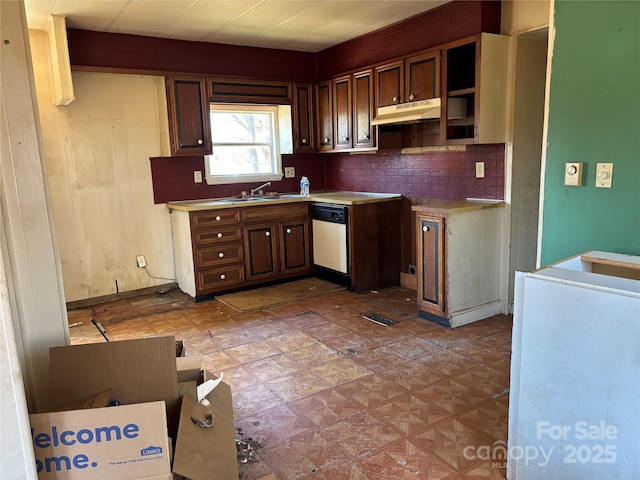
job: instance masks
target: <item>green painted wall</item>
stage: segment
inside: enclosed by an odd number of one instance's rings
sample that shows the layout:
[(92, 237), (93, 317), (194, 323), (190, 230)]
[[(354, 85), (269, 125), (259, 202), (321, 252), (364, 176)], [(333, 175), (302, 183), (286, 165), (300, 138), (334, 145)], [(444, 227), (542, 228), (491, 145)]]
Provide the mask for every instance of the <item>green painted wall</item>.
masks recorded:
[[(589, 249), (640, 255), (640, 1), (589, 1), (555, 0), (555, 22), (556, 34), (552, 61), (546, 168), (545, 172), (541, 264), (545, 265)], [(582, 161), (585, 168), (582, 187), (564, 187), (564, 163)], [(614, 162), (613, 185), (610, 189), (595, 188), (595, 171), (597, 162)]]

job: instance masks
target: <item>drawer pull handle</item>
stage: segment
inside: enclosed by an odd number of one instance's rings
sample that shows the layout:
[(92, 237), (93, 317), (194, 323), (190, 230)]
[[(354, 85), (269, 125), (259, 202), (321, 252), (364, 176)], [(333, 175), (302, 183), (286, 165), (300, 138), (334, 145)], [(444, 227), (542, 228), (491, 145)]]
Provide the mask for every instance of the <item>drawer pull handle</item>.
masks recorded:
[(220, 221), (221, 219), (221, 218), (219, 215), (215, 217), (216, 222), (217, 221)]
[(423, 226), (422, 228), (423, 232), (425, 232), (429, 231), (429, 227), (427, 226)]
[(305, 138), (302, 139), (302, 144), (307, 144), (307, 139)]
[(394, 96), (392, 99), (393, 102), (397, 102), (398, 101), (398, 97)]
[(413, 101), (415, 97), (413, 96), (415, 95), (411, 94), (409, 96), (409, 100)]
[(286, 231), (287, 234), (290, 234), (291, 233), (291, 229), (289, 228), (287, 228)]
[(324, 143), (328, 143), (329, 142), (329, 138), (324, 138)]
[(222, 280), (226, 279), (226, 275), (222, 274), (220, 276), (221, 281)]
[(222, 252), (221, 252), (218, 254), (219, 258), (223, 258), (224, 257), (224, 253)]
[(202, 145), (203, 144), (203, 140), (202, 139), (198, 139), (197, 142), (198, 145)]
[(217, 236), (217, 238), (222, 238), (223, 236), (223, 234), (222, 233), (218, 233)]
[(266, 231), (265, 234), (268, 238), (270, 235), (270, 231)]

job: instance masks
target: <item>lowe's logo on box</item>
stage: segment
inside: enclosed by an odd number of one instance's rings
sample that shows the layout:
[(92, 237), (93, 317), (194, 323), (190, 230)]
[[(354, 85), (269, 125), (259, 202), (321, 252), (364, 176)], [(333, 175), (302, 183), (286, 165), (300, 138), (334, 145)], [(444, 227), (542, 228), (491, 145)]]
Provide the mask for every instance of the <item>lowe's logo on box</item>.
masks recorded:
[(146, 456), (162, 454), (162, 447), (158, 446), (150, 446), (141, 450), (141, 456)]

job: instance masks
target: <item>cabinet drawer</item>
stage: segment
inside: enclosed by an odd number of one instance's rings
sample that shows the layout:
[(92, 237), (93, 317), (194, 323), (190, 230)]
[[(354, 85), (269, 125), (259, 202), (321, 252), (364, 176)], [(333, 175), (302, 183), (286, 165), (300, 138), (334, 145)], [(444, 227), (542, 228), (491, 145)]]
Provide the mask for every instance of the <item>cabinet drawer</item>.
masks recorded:
[(242, 262), (243, 258), (243, 244), (238, 242), (239, 243), (226, 244), (205, 248), (201, 248), (196, 251), (197, 262), (198, 268), (204, 268), (212, 266)]
[(194, 231), (193, 233), (195, 245), (200, 246), (213, 245), (223, 243), (227, 243), (231, 241), (239, 241), (241, 238), (241, 227), (237, 227), (221, 226), (221, 228), (214, 229), (198, 230)]
[(244, 282), (244, 272), (243, 265), (232, 265), (228, 266), (196, 272), (197, 288), (199, 293), (203, 293), (222, 290), (238, 285)]
[(307, 215), (308, 209), (308, 205), (305, 203), (288, 203), (284, 204), (265, 207), (250, 207), (243, 210), (242, 215), (244, 221), (273, 221), (274, 219), (278, 219), (296, 217), (303, 217)]
[(217, 210), (214, 210), (191, 212), (191, 224), (193, 229), (216, 226), (217, 225), (232, 224), (240, 221), (240, 209), (221, 209)]

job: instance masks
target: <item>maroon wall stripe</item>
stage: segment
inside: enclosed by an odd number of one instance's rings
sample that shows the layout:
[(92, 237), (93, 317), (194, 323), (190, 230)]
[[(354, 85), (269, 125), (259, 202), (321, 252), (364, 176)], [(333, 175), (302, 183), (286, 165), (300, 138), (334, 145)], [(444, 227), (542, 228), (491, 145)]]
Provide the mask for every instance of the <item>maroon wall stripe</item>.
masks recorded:
[(427, 49), (482, 32), (500, 33), (500, 1), (487, 1), (457, 0), (442, 6), (380, 30), (337, 45), (318, 53), (318, 79), (323, 80), (339, 73), (353, 70), (363, 66), (377, 64), (393, 58), (408, 55), (421, 50)]
[(316, 76), (316, 61), (315, 54), (302, 52), (187, 41), (123, 34), (108, 33), (74, 29), (68, 29), (68, 39), (71, 65), (76, 67), (105, 68), (146, 71), (155, 71), (233, 75), (302, 82), (314, 81)]

